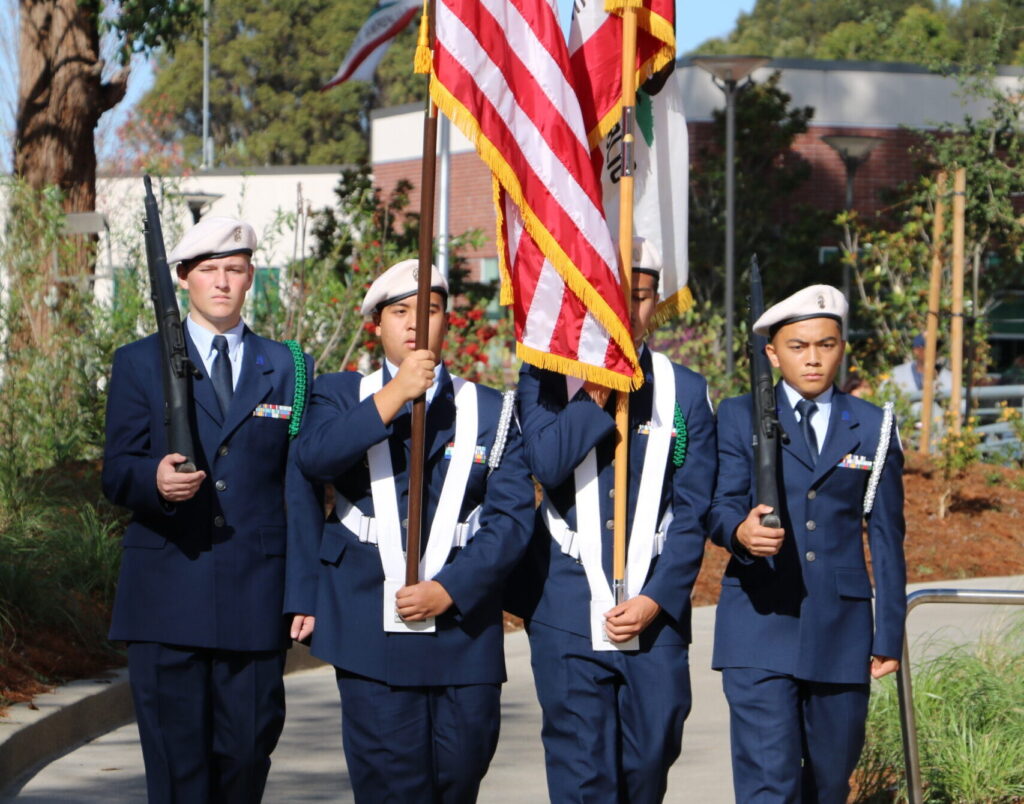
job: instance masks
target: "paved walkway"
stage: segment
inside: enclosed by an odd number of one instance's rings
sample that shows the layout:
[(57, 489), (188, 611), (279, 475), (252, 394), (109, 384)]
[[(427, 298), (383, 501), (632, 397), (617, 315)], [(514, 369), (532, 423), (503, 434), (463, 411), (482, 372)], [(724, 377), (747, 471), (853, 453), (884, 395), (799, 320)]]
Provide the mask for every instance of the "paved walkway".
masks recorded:
[[(275, 752), (265, 802), (351, 801), (340, 740), (337, 693), (331, 667), (290, 674), (286, 681), (289, 713), (282, 739)], [(724, 804), (733, 801), (729, 760), (727, 705), (722, 694), (718, 674), (709, 669), (714, 609), (708, 607), (695, 610), (691, 666), (694, 706), (685, 728), (683, 754), (670, 773), (667, 801)], [(135, 725), (131, 724), (98, 738), (47, 766), (26, 784), (14, 801), (41, 804), (104, 804), (145, 801), (143, 766)], [(532, 686), (526, 635), (518, 633), (507, 637), (509, 683), (504, 687), (502, 731), (498, 749), (482, 788), (480, 801), (486, 804), (546, 801), (542, 748), (539, 740), (540, 714)], [(909, 629), (914, 655), (939, 650), (943, 644), (963, 642), (1000, 627), (1011, 616), (1024, 616), (1012, 608), (938, 604), (920, 607), (910, 616)], [(1024, 589), (1024, 577), (928, 583), (915, 587)]]

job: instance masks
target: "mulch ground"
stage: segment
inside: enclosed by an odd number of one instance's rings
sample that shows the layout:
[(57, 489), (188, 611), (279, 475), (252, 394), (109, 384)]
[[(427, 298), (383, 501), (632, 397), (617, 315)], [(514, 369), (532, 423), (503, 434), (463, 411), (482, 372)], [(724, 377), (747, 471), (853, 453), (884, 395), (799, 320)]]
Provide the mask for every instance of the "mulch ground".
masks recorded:
[[(909, 582), (1024, 574), (1024, 471), (984, 465), (972, 467), (955, 485), (949, 512), (943, 520), (937, 516), (945, 485), (940, 475), (927, 461), (912, 453), (908, 456), (905, 476), (907, 535), (905, 546)], [(0, 645), (0, 717), (3, 704), (28, 701), (53, 686), (73, 679), (90, 677), (124, 662), (107, 644), (98, 644), (72, 632), (43, 631), (13, 634), (6, 632)], [(727, 553), (709, 543), (693, 595), (695, 606), (716, 603), (721, 576), (727, 561)], [(510, 617), (506, 625), (513, 629), (518, 624)]]
[[(905, 551), (909, 583), (976, 577), (992, 577), (1024, 574), (1024, 471), (989, 465), (975, 465), (961, 479), (954, 481), (949, 511), (943, 520), (938, 517), (940, 501), (946, 486), (940, 473), (925, 459), (915, 453), (907, 455), (904, 479), (906, 530)], [(728, 553), (708, 542), (704, 562), (693, 593), (694, 605), (705, 605), (717, 602), (721, 577), (728, 559)]]

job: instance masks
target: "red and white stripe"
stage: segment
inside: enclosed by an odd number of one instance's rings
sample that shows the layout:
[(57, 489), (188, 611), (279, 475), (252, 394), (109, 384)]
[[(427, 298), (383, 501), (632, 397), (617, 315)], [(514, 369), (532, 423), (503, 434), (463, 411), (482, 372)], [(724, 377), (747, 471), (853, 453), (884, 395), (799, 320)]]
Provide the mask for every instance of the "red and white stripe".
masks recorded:
[(568, 53), (553, 4), (544, 0), (436, 0), (432, 93), (436, 102), (475, 144), (500, 184), (499, 211), (507, 260), (502, 274), (511, 279), (519, 353), (528, 360), (617, 387), (630, 387), (637, 372), (636, 357), (629, 334), (629, 313), (621, 290), (616, 251), (604, 216), (599, 178), (586, 139), (582, 116), (569, 69)]
[(381, 0), (358, 32), (343, 61), (336, 73), (320, 90), (324, 91), (348, 80), (372, 80), (377, 66), (390, 44), (390, 40), (403, 30), (412, 20), (423, 6), (420, 0)]
[[(606, 0), (575, 0), (569, 39), (570, 62), (573, 79), (578, 92), (590, 147), (595, 149), (621, 116), (622, 70), (622, 34), (621, 3), (613, 3), (610, 12)], [(644, 0), (637, 12), (637, 33), (636, 78), (639, 85), (675, 59), (675, 0)]]

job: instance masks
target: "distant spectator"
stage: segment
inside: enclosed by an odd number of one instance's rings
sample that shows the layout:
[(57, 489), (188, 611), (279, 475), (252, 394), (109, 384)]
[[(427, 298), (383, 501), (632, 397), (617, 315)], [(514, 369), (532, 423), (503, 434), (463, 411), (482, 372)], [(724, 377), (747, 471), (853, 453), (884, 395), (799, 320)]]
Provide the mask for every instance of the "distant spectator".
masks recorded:
[(1017, 356), (1009, 369), (1001, 375), (1000, 385), (1013, 385), (1024, 384), (1024, 354)]
[[(905, 394), (923, 390), (924, 375), (925, 337), (921, 334), (917, 334), (912, 341), (912, 359), (894, 367), (891, 374), (890, 381)], [(953, 385), (952, 373), (946, 368), (936, 365), (935, 384), (935, 389), (938, 393), (947, 398), (951, 393)]]
[(871, 395), (873, 390), (871, 386), (864, 377), (855, 375), (855, 374), (848, 377), (839, 389), (843, 392), (859, 398), (865, 398)]

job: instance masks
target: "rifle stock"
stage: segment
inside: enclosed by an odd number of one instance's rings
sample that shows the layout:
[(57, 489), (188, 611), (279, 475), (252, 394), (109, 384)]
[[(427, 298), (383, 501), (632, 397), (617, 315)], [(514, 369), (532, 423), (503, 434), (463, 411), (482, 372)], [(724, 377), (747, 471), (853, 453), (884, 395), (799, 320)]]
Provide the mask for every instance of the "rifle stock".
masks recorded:
[(750, 355), (752, 409), (756, 478), (755, 502), (773, 507), (772, 513), (762, 516), (761, 523), (764, 527), (781, 528), (779, 513), (778, 472), (779, 440), (788, 440), (777, 418), (774, 387), (770, 363), (764, 350), (769, 339), (753, 332), (753, 325), (764, 312), (763, 290), (757, 256), (751, 257), (750, 276), (750, 338), (748, 346)]
[(158, 208), (150, 176), (144, 176), (144, 182), (146, 191), (144, 229), (151, 294), (155, 312), (161, 351), (162, 372), (165, 404), (164, 416), (169, 452), (184, 455), (187, 459), (176, 467), (177, 472), (196, 472), (195, 451), (190, 422), (191, 376), (197, 372), (188, 356), (178, 304), (167, 261)]

